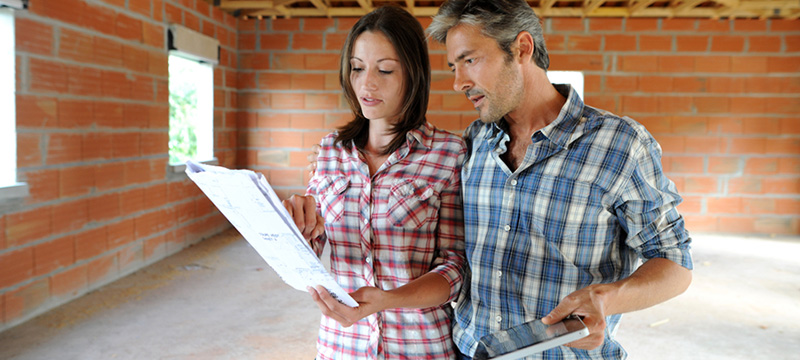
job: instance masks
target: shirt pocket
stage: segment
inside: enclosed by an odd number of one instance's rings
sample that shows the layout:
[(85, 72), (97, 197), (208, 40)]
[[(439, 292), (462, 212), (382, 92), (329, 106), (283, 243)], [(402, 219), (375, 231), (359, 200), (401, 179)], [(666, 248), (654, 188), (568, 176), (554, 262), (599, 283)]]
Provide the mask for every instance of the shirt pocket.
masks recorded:
[(348, 178), (344, 176), (334, 176), (332, 177), (326, 177), (320, 181), (318, 188), (320, 208), (321, 212), (327, 223), (335, 223), (341, 221), (345, 206), (345, 191), (350, 186), (350, 182)]
[(429, 222), (436, 219), (437, 212), (435, 204), (438, 197), (435, 187), (431, 184), (419, 179), (399, 179), (390, 187), (390, 194), (388, 202), (389, 210), (389, 221), (395, 226), (413, 229), (417, 229)]

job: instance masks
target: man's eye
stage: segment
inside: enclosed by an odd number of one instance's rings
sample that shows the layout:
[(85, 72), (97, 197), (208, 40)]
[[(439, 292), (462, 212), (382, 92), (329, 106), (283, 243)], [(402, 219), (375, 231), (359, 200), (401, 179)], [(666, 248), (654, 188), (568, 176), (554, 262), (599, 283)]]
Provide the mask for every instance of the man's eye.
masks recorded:
[(465, 63), (470, 64), (474, 63), (475, 59), (473, 58), (468, 58), (470, 59), (466, 59), (465, 62)]

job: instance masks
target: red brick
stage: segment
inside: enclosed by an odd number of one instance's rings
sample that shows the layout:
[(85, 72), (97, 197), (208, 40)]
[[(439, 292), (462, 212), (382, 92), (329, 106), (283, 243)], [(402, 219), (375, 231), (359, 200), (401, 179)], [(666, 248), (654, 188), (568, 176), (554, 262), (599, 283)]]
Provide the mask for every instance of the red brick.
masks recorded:
[(679, 73), (690, 73), (694, 71), (695, 65), (695, 58), (692, 56), (659, 56), (658, 59), (658, 70), (662, 72)]
[(100, 227), (94, 229), (88, 230), (76, 235), (75, 236), (75, 255), (76, 261), (80, 261), (92, 258), (101, 254), (108, 249), (107, 239), (108, 237), (106, 227)]
[(675, 114), (686, 113), (692, 112), (693, 106), (693, 98), (685, 96), (663, 96), (658, 98), (658, 106), (659, 112), (664, 113), (671, 113)]
[(711, 214), (727, 213), (728, 214), (736, 214), (741, 213), (742, 209), (742, 198), (737, 197), (720, 198), (712, 197), (707, 199), (707, 212)]
[[(751, 79), (724, 77), (713, 77), (709, 78), (710, 82), (709, 87), (710, 92), (715, 93), (724, 93), (728, 94), (737, 93), (755, 93), (759, 92), (755, 86), (751, 87), (747, 85), (747, 82), (753, 79)], [(735, 100), (731, 105), (735, 105)], [(737, 113), (734, 109), (732, 112)]]
[(672, 49), (673, 37), (669, 35), (639, 35), (639, 49), (641, 52), (654, 51), (671, 51)]
[(139, 20), (126, 15), (122, 13), (117, 13), (115, 22), (116, 26), (115, 33), (120, 37), (127, 40), (142, 41), (142, 22)]
[[(324, 50), (341, 50), (346, 40), (347, 34), (343, 33), (325, 33), (325, 43)], [(551, 43), (548, 39), (547, 44), (548, 50), (556, 50), (551, 48)]]
[(739, 35), (716, 35), (711, 37), (711, 52), (743, 52), (745, 43), (745, 38)]
[(704, 160), (702, 157), (692, 156), (684, 156), (680, 157), (672, 156), (664, 157), (663, 161), (664, 163), (669, 162), (672, 173), (673, 172), (688, 174), (702, 174), (704, 171)]
[(779, 158), (779, 174), (800, 174), (800, 158), (793, 157), (791, 158)]
[(772, 214), (776, 213), (777, 208), (776, 204), (775, 199), (767, 198), (743, 198), (742, 201), (742, 211), (747, 214)]
[(88, 200), (88, 219), (92, 222), (103, 222), (120, 216), (121, 214), (119, 198), (119, 194), (115, 193), (111, 193), (94, 197)]
[(130, 190), (126, 191), (120, 194), (120, 205), (123, 216), (127, 216), (144, 210), (144, 189), (140, 188)]
[(719, 219), (719, 228), (721, 232), (737, 234), (747, 234), (755, 232), (754, 227), (754, 219), (749, 217), (735, 216), (727, 217), (722, 215)]
[(686, 77), (680, 76), (682, 77), (674, 77), (672, 82), (674, 91), (684, 93), (693, 93), (697, 92), (702, 93), (709, 91), (709, 82), (708, 78), (704, 77), (690, 76)]
[(36, 91), (49, 92), (66, 93), (68, 89), (68, 79), (67, 66), (61, 63), (37, 59), (39, 58), (30, 58), (28, 61), (30, 76), (30, 89)]
[(698, 215), (694, 215), (688, 214), (684, 216), (686, 227), (687, 228), (694, 232), (715, 232), (719, 231), (718, 222), (718, 216)]
[(800, 35), (786, 35), (784, 39), (785, 39), (786, 48), (785, 52), (800, 52)]
[(82, 199), (74, 201), (53, 205), (51, 210), (52, 212), (52, 228), (55, 233), (67, 233), (81, 228), (89, 221), (88, 214), (88, 202)]
[(790, 199), (776, 199), (777, 210), (778, 214), (785, 215), (800, 215), (800, 200)]
[(699, 19), (698, 24), (698, 32), (731, 32), (731, 21), (724, 19)]
[(158, 208), (163, 206), (167, 204), (168, 200), (168, 187), (166, 183), (156, 184), (145, 189), (145, 208), (149, 209)]
[(706, 73), (729, 73), (731, 69), (731, 57), (727, 56), (699, 56), (695, 58), (695, 66), (694, 70), (697, 72)]
[(733, 178), (728, 181), (728, 194), (762, 194), (764, 189), (763, 182), (761, 178), (751, 177), (739, 177), (737, 178)]
[(738, 32), (741, 31), (756, 31), (761, 32), (766, 31), (767, 27), (767, 22), (763, 20), (755, 19), (737, 19), (733, 22), (734, 30)]
[(567, 36), (566, 45), (566, 49), (572, 51), (599, 51), (602, 43), (602, 36), (598, 35), (574, 35), (576, 34)]
[(38, 166), (42, 166), (42, 154), (41, 150), (42, 139), (42, 135), (37, 133), (21, 133), (17, 132), (17, 151), (16, 155), (17, 159), (17, 167), (19, 168), (23, 167)]
[(788, 235), (797, 235), (797, 226), (793, 223), (792, 219), (786, 219), (769, 217), (755, 219), (754, 230), (758, 233), (765, 234)]
[(88, 285), (87, 274), (87, 267), (83, 265), (52, 275), (50, 278), (50, 292), (52, 297), (63, 297), (70, 298), (86, 290)]
[[(300, 29), (300, 18), (285, 19), (287, 18), (279, 18), (271, 20), (272, 30), (277, 31), (296, 31)], [(256, 21), (253, 21), (252, 24), (255, 25)]]
[(68, 81), (68, 90), (71, 95), (92, 96), (102, 96), (102, 85), (103, 81), (102, 76), (102, 71), (94, 68), (67, 65)]
[[(302, 114), (291, 114), (291, 127), (293, 130), (300, 129), (319, 129), (324, 128), (324, 114), (312, 114), (304, 113)], [(273, 137), (275, 135), (273, 132)]]
[(0, 288), (7, 288), (11, 286), (25, 281), (29, 279), (33, 276), (34, 263), (33, 258), (33, 249), (30, 247), (25, 248), (9, 252), (0, 253), (0, 266), (3, 270), (0, 274)]
[(42, 279), (5, 293), (5, 318), (6, 322), (27, 318), (40, 310), (50, 296), (49, 291), (49, 283), (47, 279)]
[(671, 136), (661, 135), (657, 139), (662, 148), (662, 150), (665, 154), (676, 153), (682, 153), (686, 152), (686, 138), (683, 136)]
[(34, 252), (34, 271), (35, 275), (40, 275), (49, 273), (59, 268), (68, 266), (74, 263), (75, 259), (74, 248), (74, 236), (66, 236), (38, 245), (33, 248)]
[(34, 20), (23, 18), (16, 18), (14, 23), (15, 29), (15, 46), (17, 51), (22, 52), (28, 52), (46, 55), (52, 55), (54, 50), (53, 44), (54, 42), (54, 36), (53, 27)]
[(692, 31), (696, 30), (696, 20), (688, 18), (673, 18), (671, 19), (667, 18), (662, 20), (662, 30), (667, 31), (673, 30), (676, 31)]
[(766, 144), (767, 142), (765, 138), (734, 138), (730, 140), (731, 142), (730, 154), (764, 154), (766, 151)]
[(258, 35), (260, 36), (260, 50), (284, 50), (288, 49), (289, 43), (289, 34), (281, 34), (277, 33), (273, 34), (262, 33)]
[(87, 1), (83, 10), (83, 20), (81, 26), (85, 26), (98, 32), (104, 34), (113, 34), (116, 26), (114, 22), (116, 13), (114, 10), (99, 6), (95, 6)]
[(93, 38), (92, 53), (93, 58), (92, 62), (109, 66), (121, 66), (123, 63), (123, 46), (117, 41), (100, 37)]
[(658, 19), (654, 18), (625, 18), (625, 27), (627, 31), (638, 31), (636, 32), (645, 31), (654, 31), (658, 30)]
[(778, 114), (795, 115), (800, 111), (800, 101), (795, 97), (783, 97), (779, 98), (766, 98), (766, 109), (769, 109), (770, 112)]
[(622, 96), (622, 109), (624, 113), (658, 113), (658, 104), (659, 98), (655, 96)]
[(770, 73), (791, 73), (795, 76), (800, 70), (800, 57), (782, 57), (772, 56), (767, 58), (767, 71)]
[(29, 4), (29, 9), (32, 13), (41, 15), (47, 18), (51, 18), (67, 22), (75, 25), (84, 26), (86, 3), (82, 0), (40, 0)]
[(142, 156), (162, 154), (168, 153), (169, 134), (165, 132), (142, 132), (140, 138), (140, 150)]
[(736, 56), (731, 58), (731, 71), (735, 73), (767, 73), (768, 71), (767, 58), (762, 56)]
[(131, 46), (123, 46), (122, 49), (122, 57), (124, 65), (127, 69), (140, 72), (147, 72), (149, 68), (149, 51), (137, 47)]
[(117, 258), (115, 253), (95, 260), (89, 263), (88, 264), (87, 276), (90, 287), (96, 287), (107, 283), (116, 278), (118, 273)]
[(292, 38), (292, 49), (297, 50), (320, 50), (323, 46), (323, 34), (295, 33)]
[(16, 98), (17, 128), (38, 128), (53, 127), (57, 126), (58, 112), (58, 101), (54, 98), (24, 95), (18, 94)]
[(131, 243), (136, 240), (134, 231), (135, 229), (135, 220), (131, 218), (107, 226), (107, 240), (109, 249), (113, 249)]
[(623, 24), (623, 18), (591, 18), (588, 22), (589, 28), (589, 32), (600, 31), (621, 31)]
[(112, 137), (110, 133), (86, 133), (83, 138), (83, 148), (82, 155), (83, 161), (111, 159)]
[(137, 157), (141, 155), (140, 146), (140, 133), (113, 133), (113, 158), (120, 158)]
[(640, 76), (638, 79), (638, 90), (645, 92), (652, 93), (656, 93), (669, 92), (673, 90), (673, 77), (663, 76)]
[(749, 46), (749, 52), (780, 52), (781, 48), (781, 37), (774, 35), (756, 35), (747, 37)]
[(550, 18), (552, 28), (555, 32), (578, 31), (584, 31), (585, 27), (584, 23), (584, 19), (580, 18)]
[(729, 113), (731, 109), (730, 99), (726, 97), (694, 97), (694, 106), (698, 114), (710, 114)]
[(94, 185), (98, 191), (104, 191), (119, 188), (125, 185), (123, 176), (124, 172), (124, 163), (105, 163), (107, 164), (97, 165), (94, 169), (95, 179), (95, 183)]
[(773, 177), (769, 178), (765, 178), (763, 181), (764, 187), (764, 193), (769, 194), (774, 194), (791, 196), (792, 195), (800, 194), (800, 178), (796, 177), (792, 178), (778, 178)]
[(737, 174), (741, 171), (741, 167), (742, 160), (738, 157), (710, 157), (708, 160), (708, 169), (709, 173), (716, 174)]
[(296, 90), (323, 90), (325, 85), (325, 79), (323, 74), (290, 74), (290, 85), (291, 89)]
[(335, 24), (334, 19), (324, 18), (303, 18), (303, 30), (306, 31), (323, 31), (323, 32), (335, 29)]
[[(774, 118), (763, 118), (760, 117), (756, 118), (749, 118), (743, 119), (743, 129), (745, 133), (750, 134), (763, 134), (778, 135), (782, 134), (781, 129), (781, 123), (780, 119)], [(736, 99), (737, 102), (740, 99)]]
[(58, 169), (46, 169), (46, 170), (23, 172), (19, 174), (20, 181), (24, 181), (28, 183), (30, 192), (31, 199), (38, 202), (53, 200), (58, 198), (59, 194), (59, 173)]
[(676, 38), (676, 45), (677, 51), (696, 52), (704, 52), (708, 50), (709, 44), (709, 36), (701, 35), (677, 35)]
[(130, 96), (130, 82), (125, 73), (114, 71), (101, 71), (101, 88), (106, 97), (127, 98)]
[(329, 70), (331, 71), (338, 70), (339, 66), (339, 54), (306, 54), (305, 57), (305, 68), (308, 70)]
[(305, 94), (304, 100), (304, 104), (303, 109), (316, 110), (332, 110), (337, 109), (339, 102), (339, 94), (318, 94), (312, 93), (310, 94)]
[(718, 192), (719, 188), (719, 179), (716, 177), (693, 176), (685, 178), (684, 183), (684, 191), (688, 193), (696, 193), (709, 194)]

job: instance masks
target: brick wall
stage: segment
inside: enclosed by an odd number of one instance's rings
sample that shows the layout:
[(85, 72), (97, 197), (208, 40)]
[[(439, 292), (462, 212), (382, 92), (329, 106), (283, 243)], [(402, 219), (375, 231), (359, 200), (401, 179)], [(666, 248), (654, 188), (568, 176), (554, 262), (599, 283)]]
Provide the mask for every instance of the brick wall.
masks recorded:
[(1, 207), (0, 216), (0, 331), (130, 273), (230, 226), (184, 174), (172, 174), (168, 168), (168, 56), (165, 43), (167, 23), (177, 23), (220, 40), (222, 50), (221, 65), (215, 68), (215, 101), (216, 155), (224, 166), (234, 166), (236, 141), (236, 19), (200, 0), (39, 0), (31, 1), (30, 10), (16, 12), (18, 178), (30, 184), (30, 197)]
[[(800, 20), (761, 20), (553, 18), (545, 20), (545, 32), (553, 70), (584, 71), (586, 103), (639, 120), (662, 143), (664, 168), (686, 200), (680, 208), (693, 232), (800, 235), (800, 111)], [(337, 77), (338, 54), (346, 33), (356, 19), (288, 19), (240, 21), (240, 69), (239, 166), (262, 170), (283, 195), (303, 191), (307, 177), (304, 170), (308, 148), (337, 125), (349, 119), (349, 111), (340, 94)], [(452, 92), (452, 77), (446, 66), (446, 54), (440, 46), (432, 46), (433, 84), (428, 120), (440, 127), (459, 132), (477, 116), (463, 95)], [(429, 19), (420, 19), (426, 27)]]

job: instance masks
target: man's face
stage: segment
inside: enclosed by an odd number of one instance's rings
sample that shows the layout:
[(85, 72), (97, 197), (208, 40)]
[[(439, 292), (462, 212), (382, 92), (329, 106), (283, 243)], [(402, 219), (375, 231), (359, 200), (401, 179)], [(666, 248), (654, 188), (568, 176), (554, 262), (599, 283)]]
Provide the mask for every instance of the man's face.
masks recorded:
[(454, 89), (465, 94), (479, 112), (481, 120), (486, 123), (497, 122), (507, 114), (515, 110), (519, 106), (523, 93), (522, 77), (514, 62), (509, 60), (507, 54), (502, 51), (494, 39), (484, 36), (477, 27), (463, 24), (453, 28), (447, 33), (446, 44), (448, 64), (455, 75), (454, 82)]

